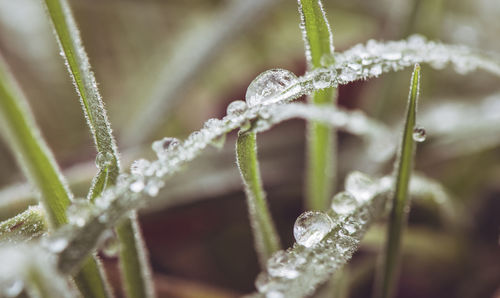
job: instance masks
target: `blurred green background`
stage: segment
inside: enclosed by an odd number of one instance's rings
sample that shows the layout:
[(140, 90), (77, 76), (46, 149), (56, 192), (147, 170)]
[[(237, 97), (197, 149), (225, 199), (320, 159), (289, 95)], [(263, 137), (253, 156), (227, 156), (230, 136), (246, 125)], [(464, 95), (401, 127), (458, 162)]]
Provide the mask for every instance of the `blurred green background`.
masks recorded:
[[(272, 0), (192, 0), (186, 1), (72, 0), (71, 5), (110, 117), (125, 167), (138, 157), (155, 158), (150, 146), (152, 140), (165, 136), (184, 138), (211, 117), (223, 117), (228, 102), (244, 99), (246, 87), (260, 72), (272, 68), (286, 68), (301, 76), (306, 67), (296, 1)], [(426, 201), (414, 203), (405, 242), (402, 275), (397, 297), (500, 297), (500, 254), (498, 245), (500, 220), (500, 149), (500, 80), (480, 71), (461, 77), (449, 67), (436, 71), (424, 65), (420, 114), (427, 121), (428, 140), (417, 149), (416, 170), (442, 182), (453, 199), (453, 211), (448, 216)], [(160, 297), (232, 297), (254, 290), (253, 282), (258, 270), (240, 179), (235, 165), (233, 132), (221, 150), (211, 149), (168, 182), (164, 190), (141, 213), (141, 220)], [(95, 170), (95, 152), (74, 88), (66, 70), (41, 3), (35, 0), (0, 0), (0, 49), (25, 93), (42, 132), (78, 196), (85, 196)], [(447, 43), (463, 44), (489, 52), (500, 52), (500, 3), (496, 0), (413, 0), (339, 1), (323, 1), (333, 30), (337, 52), (369, 39), (398, 40), (416, 32)], [(302, 212), (304, 160), (304, 121), (294, 120), (282, 124), (259, 136), (259, 154), (264, 182), (272, 212), (285, 246), (293, 244), (292, 229), (294, 220)], [(368, 81), (356, 82), (340, 88), (339, 104), (350, 109), (360, 109), (390, 126), (398, 134), (406, 103), (410, 69)], [(34, 198), (5, 143), (0, 140), (0, 218), (6, 219), (34, 203)], [(346, 281), (352, 297), (369, 297), (376, 255), (382, 244), (383, 227), (375, 226), (368, 234), (365, 241), (346, 270)], [(341, 133), (339, 137), (339, 178), (354, 170), (361, 170), (378, 177), (390, 173), (393, 162), (377, 163), (367, 158), (362, 142), (352, 136)], [(116, 259), (104, 257), (110, 271), (116, 272)]]

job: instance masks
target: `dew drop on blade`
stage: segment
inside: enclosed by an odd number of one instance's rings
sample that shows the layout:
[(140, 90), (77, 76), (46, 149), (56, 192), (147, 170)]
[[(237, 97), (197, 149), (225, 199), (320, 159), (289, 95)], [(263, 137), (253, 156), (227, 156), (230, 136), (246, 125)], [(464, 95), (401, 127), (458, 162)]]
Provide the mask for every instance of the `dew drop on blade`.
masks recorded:
[(293, 230), (295, 239), (297, 243), (306, 247), (311, 247), (319, 243), (330, 231), (333, 227), (333, 221), (326, 213), (317, 211), (306, 211), (299, 216), (296, 221)]
[(246, 111), (247, 107), (247, 106), (246, 102), (239, 100), (237, 100), (232, 102), (227, 106), (226, 113), (229, 115), (233, 115), (237, 116), (241, 115)]
[(367, 175), (357, 171), (354, 171), (348, 175), (345, 181), (345, 190), (352, 194), (359, 203), (363, 203), (371, 199), (374, 195), (376, 191), (376, 185), (374, 181)]
[(416, 126), (413, 130), (413, 134), (412, 136), (414, 141), (419, 142), (424, 142), (426, 139), (426, 131), (423, 127), (419, 126)]
[(288, 70), (280, 69), (272, 69), (262, 73), (252, 81), (247, 90), (245, 98), (249, 107), (261, 104), (271, 104), (282, 100), (284, 96), (294, 91), (292, 87), (295, 85), (299, 88), (297, 76)]
[(351, 193), (347, 192), (340, 192), (332, 198), (331, 207), (331, 208), (336, 214), (345, 216), (346, 215), (350, 214), (355, 211), (355, 210), (358, 205), (358, 203), (356, 199)]
[(97, 167), (100, 169), (102, 169), (112, 164), (113, 158), (113, 157), (112, 153), (108, 152), (99, 152), (96, 157), (96, 158), (95, 162)]

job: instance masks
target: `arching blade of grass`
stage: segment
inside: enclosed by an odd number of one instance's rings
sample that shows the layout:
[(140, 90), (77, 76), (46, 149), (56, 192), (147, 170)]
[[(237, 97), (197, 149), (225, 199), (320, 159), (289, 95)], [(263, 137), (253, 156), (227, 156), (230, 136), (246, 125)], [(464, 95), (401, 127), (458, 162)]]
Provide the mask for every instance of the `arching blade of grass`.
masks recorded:
[(395, 189), (390, 216), (388, 231), (388, 237), (384, 254), (382, 266), (375, 287), (375, 298), (388, 298), (393, 297), (398, 278), (398, 274), (402, 233), (406, 225), (409, 202), (408, 196), (409, 190), (409, 183), (413, 167), (414, 151), (415, 143), (413, 136), (416, 120), (416, 112), (419, 93), (420, 77), (420, 66), (416, 63), (412, 76), (406, 118), (401, 145), (396, 164), (395, 175)]
[[(306, 209), (321, 210), (326, 209), (334, 188), (336, 173), (336, 135), (334, 130), (320, 123), (314, 121), (309, 123), (308, 128), (307, 159), (306, 188)], [(307, 61), (309, 70), (321, 67), (327, 64), (333, 63), (333, 54), (334, 50), (332, 33), (330, 27), (320, 0), (298, 0), (299, 10), (301, 18), (301, 27), (305, 44)], [(317, 91), (309, 98), (311, 102), (317, 105), (331, 105), (336, 103), (337, 92), (335, 88), (329, 88)]]
[(249, 132), (239, 131), (236, 147), (236, 154), (238, 166), (242, 179), (244, 183), (250, 222), (252, 227), (256, 249), (261, 267), (265, 268), (267, 261), (273, 253), (280, 249), (279, 239), (269, 210), (262, 184), (258, 163), (257, 155), (256, 136), (256, 132)]
[[(77, 89), (85, 115), (96, 145), (98, 153), (97, 163), (100, 170), (93, 181), (88, 197), (92, 201), (109, 185), (114, 185), (120, 171), (118, 151), (101, 97), (98, 91), (96, 81), (93, 73), (90, 69), (88, 58), (82, 44), (77, 27), (66, 0), (44, 0), (54, 26), (56, 35), (65, 58), (70, 73)], [(116, 229), (120, 244), (120, 267), (127, 297), (154, 297), (150, 269), (147, 260), (142, 237), (136, 217), (132, 216), (123, 221)]]
[[(8, 72), (2, 58), (0, 56), (0, 122), (5, 135), (15, 155), (17, 160), (25, 174), (37, 188), (40, 192), (42, 203), (47, 214), (49, 226), (54, 229), (68, 223), (66, 210), (73, 196), (66, 184), (65, 178), (61, 174), (48, 147), (42, 137), (29, 110), (28, 105), (21, 92), (17, 87), (15, 82)], [(93, 293), (97, 295), (89, 297), (106, 297), (107, 287), (103, 279), (99, 278), (97, 261), (88, 258), (81, 271), (74, 279), (83, 293)], [(96, 283), (90, 284), (86, 281), (93, 281)]]
[(47, 231), (47, 224), (43, 209), (39, 206), (30, 206), (28, 209), (14, 217), (0, 223), (0, 241), (5, 243), (6, 242), (15, 243), (30, 240), (38, 237)]

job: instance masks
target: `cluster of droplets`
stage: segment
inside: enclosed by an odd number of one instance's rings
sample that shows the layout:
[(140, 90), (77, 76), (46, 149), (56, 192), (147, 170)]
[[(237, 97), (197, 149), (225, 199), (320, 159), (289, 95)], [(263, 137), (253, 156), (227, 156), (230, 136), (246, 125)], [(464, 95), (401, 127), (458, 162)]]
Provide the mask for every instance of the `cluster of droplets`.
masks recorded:
[(385, 178), (377, 181), (360, 172), (352, 172), (346, 179), (344, 192), (339, 193), (332, 198), (331, 209), (325, 212), (315, 211), (306, 211), (297, 218), (293, 231), (297, 244), (285, 251), (277, 251), (267, 262), (266, 271), (260, 274), (255, 282), (259, 293), (254, 296), (260, 297), (303, 297), (311, 294), (319, 284), (324, 282), (340, 267), (347, 262), (358, 245), (360, 240), (372, 219), (385, 211), (386, 197), (378, 195), (391, 189)]

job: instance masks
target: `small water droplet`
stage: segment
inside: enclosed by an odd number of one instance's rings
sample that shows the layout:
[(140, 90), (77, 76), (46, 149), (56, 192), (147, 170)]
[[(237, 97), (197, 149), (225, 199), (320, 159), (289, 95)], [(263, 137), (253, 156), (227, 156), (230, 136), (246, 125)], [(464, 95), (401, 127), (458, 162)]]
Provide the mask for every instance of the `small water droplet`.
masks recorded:
[(356, 78), (356, 71), (351, 68), (347, 67), (344, 67), (341, 72), (338, 78), (344, 82), (350, 82), (355, 80)]
[(132, 174), (135, 175), (144, 176), (146, 171), (150, 166), (151, 164), (148, 160), (142, 159), (138, 159), (133, 162), (130, 168)]
[(278, 251), (269, 259), (267, 263), (267, 268), (268, 272), (271, 276), (284, 277), (282, 278), (292, 279), (296, 278), (299, 274), (297, 267), (305, 263), (305, 259), (301, 257), (297, 257), (294, 253), (288, 253), (284, 251)]
[(416, 126), (413, 130), (413, 140), (417, 142), (422, 142), (426, 140), (426, 131), (423, 127), (419, 126)]
[(332, 69), (328, 69), (326, 70), (318, 70), (313, 76), (313, 85), (315, 89), (322, 89), (327, 88), (333, 85), (333, 80), (336, 76), (337, 74), (336, 70)]
[(355, 211), (355, 210), (358, 206), (358, 203), (356, 199), (351, 193), (347, 192), (340, 192), (332, 198), (331, 207), (331, 208), (336, 214), (341, 215), (346, 215), (350, 214)]
[(136, 180), (130, 184), (130, 189), (131, 191), (136, 193), (140, 192), (144, 189), (145, 185), (143, 179), (138, 179)]
[(101, 251), (106, 257), (113, 258), (117, 256), (119, 251), (119, 242), (116, 236), (111, 232), (109, 236), (108, 236), (103, 240), (102, 245)]
[(379, 64), (375, 65), (370, 69), (370, 74), (374, 76), (378, 76), (382, 74), (382, 66)]
[(367, 175), (357, 171), (353, 171), (346, 179), (345, 184), (345, 190), (352, 194), (359, 203), (363, 203), (371, 199), (374, 195), (376, 191), (376, 185), (374, 181)]
[(293, 230), (295, 239), (297, 243), (306, 247), (310, 247), (315, 245), (321, 241), (330, 231), (333, 227), (333, 221), (326, 213), (317, 211), (306, 211), (299, 216), (296, 221)]
[(334, 64), (335, 62), (334, 56), (331, 54), (325, 54), (321, 56), (320, 61), (321, 66), (326, 67), (327, 67)]
[[(287, 90), (297, 83), (297, 76), (288, 70), (280, 69), (272, 69), (262, 73), (252, 81), (247, 90), (245, 98), (249, 107), (261, 104), (271, 104), (280, 101), (283, 95), (288, 94)], [(301, 87), (297, 85), (299, 89)]]
[(83, 227), (88, 219), (92, 213), (92, 209), (93, 207), (89, 200), (80, 198), (72, 200), (71, 204), (66, 211), (69, 223), (75, 225), (79, 227)]
[(7, 297), (15, 297), (19, 295), (23, 289), (24, 287), (24, 283), (23, 281), (19, 279), (15, 279), (15, 280), (10, 281), (5, 287), (3, 290), (3, 294)]
[(159, 158), (162, 159), (166, 157), (168, 151), (173, 150), (179, 145), (179, 140), (175, 138), (167, 137), (164, 138), (156, 141), (152, 143), (152, 148), (156, 153)]
[(59, 253), (63, 251), (68, 245), (68, 240), (64, 238), (60, 237), (62, 238), (54, 238), (56, 239), (49, 240), (47, 249), (48, 248), (52, 253)]
[(213, 129), (219, 125), (220, 122), (221, 121), (215, 118), (210, 118), (212, 119), (209, 119), (205, 122), (203, 127), (208, 130)]
[(246, 102), (239, 100), (238, 100), (231, 102), (227, 107), (226, 112), (228, 115), (232, 115), (239, 116), (243, 114), (246, 110), (247, 109), (247, 105)]
[(209, 144), (218, 149), (222, 149), (224, 146), (226, 139), (226, 134), (224, 133), (213, 139), (212, 140)]
[(285, 297), (283, 293), (279, 291), (275, 290), (271, 291), (266, 293), (266, 298), (283, 298)]
[(100, 169), (103, 169), (107, 167), (112, 164), (114, 158), (112, 153), (110, 152), (99, 152), (96, 157), (95, 164), (96, 162), (96, 166)]

